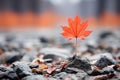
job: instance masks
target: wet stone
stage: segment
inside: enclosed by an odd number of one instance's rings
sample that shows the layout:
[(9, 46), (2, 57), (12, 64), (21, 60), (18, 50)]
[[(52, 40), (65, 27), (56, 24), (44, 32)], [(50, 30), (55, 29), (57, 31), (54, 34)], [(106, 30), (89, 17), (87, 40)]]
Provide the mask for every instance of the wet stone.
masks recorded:
[(23, 78), (23, 77), (32, 75), (32, 72), (30, 68), (26, 63), (22, 62), (15, 62), (17, 63), (13, 63), (12, 67), (15, 72), (16, 72), (19, 77), (19, 78)]
[(67, 68), (71, 67), (80, 69), (86, 72), (88, 72), (92, 70), (91, 68), (91, 64), (87, 61), (86, 60), (82, 60), (78, 57), (75, 57), (75, 59), (69, 63), (66, 67)]
[(103, 56), (95, 63), (95, 67), (96, 66), (100, 68), (103, 68), (107, 66), (115, 64), (113, 63), (115, 62), (105, 56)]

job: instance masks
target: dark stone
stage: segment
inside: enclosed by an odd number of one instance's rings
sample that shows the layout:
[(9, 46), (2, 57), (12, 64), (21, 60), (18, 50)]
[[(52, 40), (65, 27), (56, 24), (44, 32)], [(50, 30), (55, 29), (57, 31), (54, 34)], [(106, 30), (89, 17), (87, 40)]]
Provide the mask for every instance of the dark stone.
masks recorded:
[(93, 70), (92, 72), (87, 75), (92, 76), (101, 75), (101, 72), (97, 70)]
[(52, 63), (53, 60), (51, 59), (45, 59), (43, 60), (47, 63)]
[(95, 50), (95, 47), (90, 45), (87, 45), (88, 48), (86, 52), (88, 52), (94, 54)]
[(85, 72), (81, 70), (82, 71), (80, 71), (75, 75), (80, 78), (78, 79), (80, 80), (84, 80), (85, 77), (88, 77), (88, 74)]
[(76, 57), (77, 56), (72, 56), (74, 57), (69, 57), (68, 59), (70, 62), (74, 60)]
[[(107, 74), (109, 75), (104, 75), (96, 77), (94, 80), (112, 80), (111, 78), (115, 77), (117, 75), (113, 74)], [(112, 79), (114, 80), (118, 80), (120, 79)]]
[(34, 64), (33, 63), (29, 64), (29, 67), (32, 68), (38, 68), (40, 66), (38, 64)]
[(94, 70), (90, 73), (87, 74), (91, 76), (103, 75), (115, 73), (114, 72), (112, 68), (107, 68), (109, 67), (105, 68), (101, 70)]
[(16, 61), (20, 60), (23, 56), (19, 54), (18, 55), (14, 55), (6, 59), (6, 63), (11, 64)]
[(74, 69), (70, 68), (67, 68), (63, 70), (64, 72), (74, 74), (78, 73), (78, 71)]
[(19, 77), (19, 78), (23, 78), (23, 77), (32, 75), (32, 71), (29, 66), (25, 63), (21, 62), (17, 62), (13, 64), (12, 67), (15, 72), (16, 72)]
[(51, 54), (46, 54), (43, 58), (44, 60), (48, 59), (51, 60), (47, 62), (58, 61), (59, 57), (55, 55)]
[(7, 35), (6, 37), (6, 41), (9, 42), (13, 41), (15, 38), (15, 36), (11, 35)]
[(62, 72), (57, 74), (54, 76), (57, 80), (61, 79), (59, 80), (63, 80), (67, 75), (67, 73), (66, 72)]
[(67, 68), (71, 67), (74, 68), (81, 69), (86, 72), (93, 70), (91, 68), (91, 64), (87, 61), (86, 60), (82, 60), (78, 57), (76, 56), (74, 60), (69, 63), (66, 67)]
[(114, 62), (106, 57), (107, 56), (103, 56), (95, 63), (95, 67), (96, 66), (100, 68), (103, 68), (107, 66), (115, 64), (114, 63)]
[(102, 39), (107, 37), (113, 34), (110, 32), (104, 32), (100, 34), (100, 38), (102, 38)]
[(89, 50), (85, 51), (93, 54), (95, 50), (93, 49), (87, 49)]
[(111, 53), (113, 50), (113, 48), (112, 47), (108, 47), (104, 50)]
[(117, 64), (113, 66), (113, 69), (118, 72), (120, 72), (120, 65), (118, 64)]
[(44, 43), (48, 43), (49, 42), (46, 38), (42, 37), (40, 38), (40, 42)]
[(16, 80), (18, 80), (18, 76), (17, 75), (13, 70), (12, 68), (7, 68), (3, 66), (0, 66), (0, 80), (3, 79)]

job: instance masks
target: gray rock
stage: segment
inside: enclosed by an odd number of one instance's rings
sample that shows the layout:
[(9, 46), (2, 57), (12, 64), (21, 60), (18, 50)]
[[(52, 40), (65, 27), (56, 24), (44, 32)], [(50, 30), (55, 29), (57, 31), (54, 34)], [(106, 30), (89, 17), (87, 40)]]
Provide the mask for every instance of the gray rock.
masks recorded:
[(78, 79), (82, 79), (86, 77), (87, 75), (88, 77), (87, 73), (81, 70), (75, 75), (78, 77), (80, 78)]
[(18, 52), (14, 51), (8, 52), (7, 50), (4, 54), (0, 55), (0, 62), (2, 63), (6, 63), (10, 64), (21, 59), (23, 56), (23, 55)]
[[(51, 54), (48, 54), (43, 57), (43, 58), (45, 61), (46, 62), (59, 61), (57, 60), (59, 60), (59, 56)], [(49, 61), (47, 61), (47, 60), (48, 60)]]
[(21, 80), (49, 80), (45, 78), (41, 75), (32, 75), (30, 76), (25, 77)]
[(101, 68), (103, 68), (107, 66), (115, 64), (114, 63), (114, 61), (113, 60), (108, 58), (105, 56), (101, 56), (101, 58), (94, 64), (97, 66)]
[(77, 78), (75, 74), (68, 74), (68, 77), (65, 78), (71, 78), (71, 80), (78, 80), (78, 76)]
[(38, 64), (32, 63), (28, 65), (30, 66), (28, 67), (33, 68), (38, 68), (40, 66)]
[(59, 79), (52, 78), (47, 79), (50, 80), (57, 80)]
[(32, 75), (32, 72), (29, 66), (24, 62), (16, 62), (14, 63), (13, 63), (12, 67), (15, 72), (16, 72), (19, 77), (19, 78), (23, 78), (23, 77)]
[(17, 80), (18, 78), (17, 74), (14, 72), (12, 68), (9, 68), (4, 66), (0, 66), (0, 80), (3, 79), (4, 79)]
[(102, 75), (106, 75), (114, 73), (114, 72), (113, 68), (109, 67), (106, 67), (101, 70), (99, 70), (93, 69), (91, 73), (89, 73), (89, 76), (93, 76)]
[(66, 72), (62, 72), (57, 74), (54, 76), (57, 80), (61, 79), (59, 80), (63, 80), (67, 75), (67, 73)]
[(91, 68), (91, 64), (86, 60), (82, 60), (78, 57), (75, 57), (75, 59), (69, 63), (66, 67), (67, 68), (71, 67), (83, 70), (83, 71), (88, 72), (92, 70)]
[(76, 74), (76, 77), (78, 77), (78, 80), (95, 80), (91, 77), (85, 72), (81, 70)]

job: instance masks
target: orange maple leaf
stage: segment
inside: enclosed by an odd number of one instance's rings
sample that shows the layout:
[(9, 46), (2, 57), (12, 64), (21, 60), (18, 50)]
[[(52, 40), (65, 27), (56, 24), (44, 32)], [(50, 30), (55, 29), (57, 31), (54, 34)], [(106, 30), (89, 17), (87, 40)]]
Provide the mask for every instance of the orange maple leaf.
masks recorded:
[(87, 21), (80, 23), (80, 17), (78, 16), (77, 15), (73, 21), (70, 17), (68, 20), (68, 22), (69, 26), (62, 26), (62, 28), (64, 32), (62, 33), (61, 33), (64, 37), (69, 39), (70, 40), (74, 38), (76, 38), (77, 40), (77, 38), (81, 40), (84, 40), (85, 38), (85, 37), (89, 36), (92, 31), (88, 30), (86, 30), (86, 29), (88, 25), (88, 21)]

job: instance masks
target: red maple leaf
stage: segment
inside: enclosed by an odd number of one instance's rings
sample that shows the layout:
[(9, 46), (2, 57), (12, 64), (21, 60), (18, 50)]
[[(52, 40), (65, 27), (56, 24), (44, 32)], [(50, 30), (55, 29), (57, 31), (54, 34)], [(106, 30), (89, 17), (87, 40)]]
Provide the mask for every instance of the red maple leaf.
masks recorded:
[(81, 40), (83, 40), (88, 36), (89, 36), (92, 31), (88, 30), (86, 30), (86, 29), (88, 25), (88, 21), (87, 21), (80, 23), (80, 17), (78, 16), (77, 15), (73, 21), (70, 17), (68, 20), (68, 22), (69, 26), (62, 26), (62, 28), (64, 32), (62, 33), (61, 33), (64, 37), (69, 39), (69, 40), (74, 38), (78, 39), (77, 38)]

